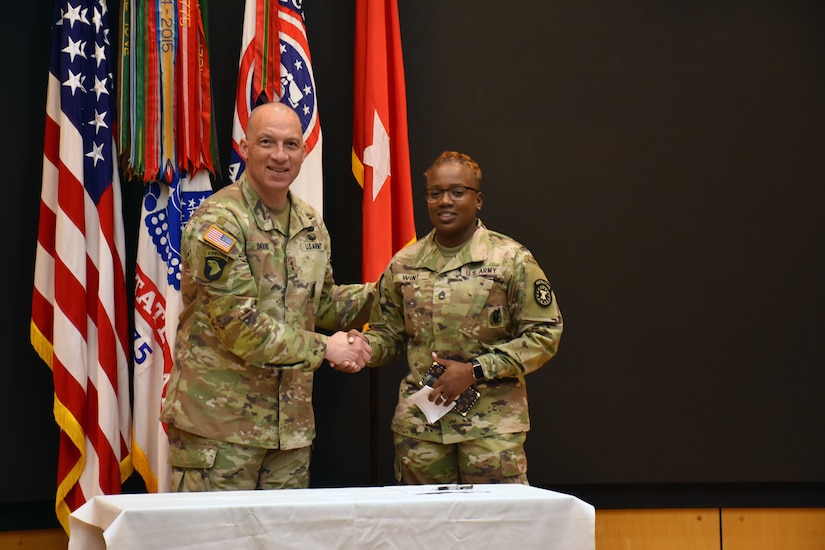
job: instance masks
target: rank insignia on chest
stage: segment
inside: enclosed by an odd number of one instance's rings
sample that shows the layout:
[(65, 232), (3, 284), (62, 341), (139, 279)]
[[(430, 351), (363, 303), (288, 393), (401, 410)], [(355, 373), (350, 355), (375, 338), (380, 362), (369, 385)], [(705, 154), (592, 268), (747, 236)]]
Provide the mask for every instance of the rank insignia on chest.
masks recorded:
[(490, 326), (494, 326), (497, 327), (501, 325), (503, 317), (502, 314), (501, 307), (495, 307), (490, 313), (489, 318), (489, 322)]
[(545, 307), (550, 305), (552, 302), (552, 289), (550, 283), (546, 280), (540, 279), (535, 281), (534, 288), (534, 297), (536, 302), (540, 305)]

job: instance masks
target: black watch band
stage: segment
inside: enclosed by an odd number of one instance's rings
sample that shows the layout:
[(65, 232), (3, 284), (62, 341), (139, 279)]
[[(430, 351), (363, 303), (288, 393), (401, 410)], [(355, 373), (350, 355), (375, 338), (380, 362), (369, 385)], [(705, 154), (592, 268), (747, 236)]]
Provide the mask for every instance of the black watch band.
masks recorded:
[(476, 359), (472, 359), (470, 362), (472, 366), (473, 372), (473, 376), (476, 381), (480, 381), (485, 379), (483, 368), (480, 362)]

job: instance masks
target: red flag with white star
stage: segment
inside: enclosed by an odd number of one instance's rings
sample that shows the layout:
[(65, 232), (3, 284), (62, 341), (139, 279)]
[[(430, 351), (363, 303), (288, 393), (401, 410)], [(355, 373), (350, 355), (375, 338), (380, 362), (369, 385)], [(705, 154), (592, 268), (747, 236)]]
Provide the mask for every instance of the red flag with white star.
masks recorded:
[(354, 175), (363, 189), (363, 240), (362, 277), (365, 282), (376, 281), (392, 257), (394, 253), (416, 240), (413, 211), (406, 106), (406, 93), (397, 0), (356, 0), (356, 22), (352, 167)]

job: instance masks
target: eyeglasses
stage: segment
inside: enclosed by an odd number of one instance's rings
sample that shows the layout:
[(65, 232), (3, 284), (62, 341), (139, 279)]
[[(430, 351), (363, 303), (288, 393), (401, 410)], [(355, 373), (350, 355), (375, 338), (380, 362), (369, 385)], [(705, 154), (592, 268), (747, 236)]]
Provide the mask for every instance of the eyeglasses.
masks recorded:
[(445, 190), (439, 189), (425, 189), (423, 193), (427, 202), (430, 203), (438, 202), (442, 197), (445, 192), (447, 193), (452, 200), (457, 201), (463, 199), (468, 191), (480, 192), (479, 190), (471, 187), (463, 186), (455, 186)]

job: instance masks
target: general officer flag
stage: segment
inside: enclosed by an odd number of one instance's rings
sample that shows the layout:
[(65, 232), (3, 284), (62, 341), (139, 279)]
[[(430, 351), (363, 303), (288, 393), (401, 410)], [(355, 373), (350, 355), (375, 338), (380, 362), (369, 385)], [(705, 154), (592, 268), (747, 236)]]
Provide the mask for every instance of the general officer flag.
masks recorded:
[(40, 356), (52, 368), (54, 384), (54, 416), (60, 429), (55, 512), (65, 532), (69, 533), (68, 515), (96, 495), (120, 493), (122, 483), (132, 472), (129, 435), (131, 421), (128, 370), (128, 317), (124, 255), (125, 243), (121, 204), (121, 192), (114, 145), (113, 66), (109, 36), (109, 14), (105, 0), (59, 0), (55, 3), (52, 32), (52, 53), (48, 79), (42, 184), (32, 304), (31, 341)]
[(362, 277), (364, 282), (376, 281), (395, 252), (416, 240), (411, 187), (405, 83), (397, 0), (356, 0), (356, 23), (352, 168), (354, 176), (363, 189), (362, 223), (363, 227)]

